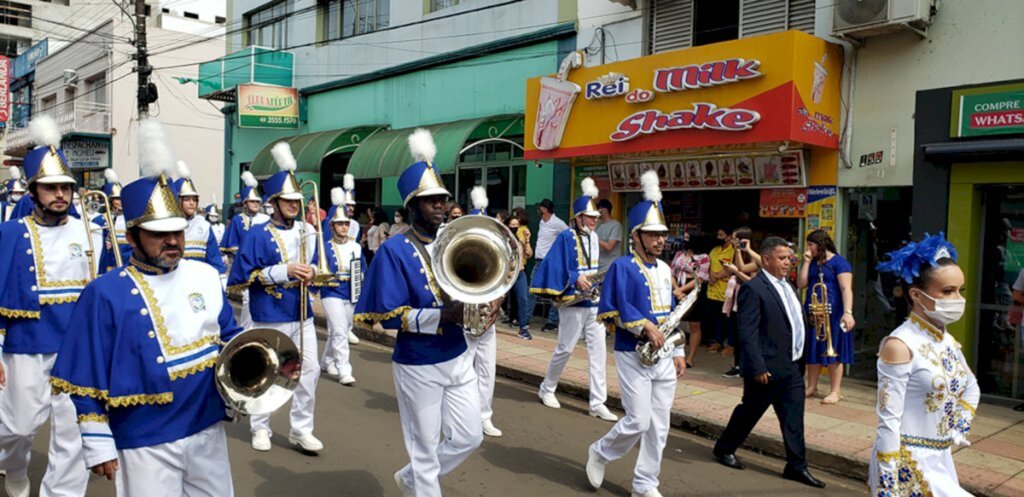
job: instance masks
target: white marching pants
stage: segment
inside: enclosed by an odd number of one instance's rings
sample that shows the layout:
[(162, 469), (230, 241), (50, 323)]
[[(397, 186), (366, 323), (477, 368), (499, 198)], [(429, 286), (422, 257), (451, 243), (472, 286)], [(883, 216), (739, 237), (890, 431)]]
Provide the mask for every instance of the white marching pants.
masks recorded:
[(120, 470), (116, 474), (115, 483), (118, 497), (230, 497), (234, 495), (225, 431), (222, 423), (218, 422), (205, 430), (179, 440), (153, 446), (119, 450)]
[(85, 495), (89, 474), (83, 459), (81, 436), (78, 428), (76, 411), (68, 394), (52, 395), (49, 380), (56, 354), (17, 354), (3, 353), (2, 358), (7, 378), (7, 386), (0, 391), (0, 469), (6, 470), (8, 478), (26, 479), (34, 435), (47, 418), (51, 418), (51, 429), (47, 468), (40, 487), (39, 496), (44, 497), (80, 497)]
[(441, 497), (439, 479), (456, 468), (481, 444), (483, 437), (480, 416), (480, 398), (471, 354), (465, 353), (458, 357), (442, 363), (430, 365), (414, 365), (392, 364), (404, 440), (411, 461), (398, 472), (406, 488), (412, 489), (415, 497)]
[(480, 396), (480, 405), (481, 421), (489, 421), (493, 414), (492, 405), (495, 386), (497, 334), (494, 325), (482, 335), (476, 338), (467, 333), (466, 337), (468, 348), (468, 353), (473, 359), (473, 367), (478, 378), (478, 388)]
[(606, 373), (606, 338), (605, 327), (596, 321), (597, 308), (570, 307), (559, 310), (558, 341), (540, 389), (541, 394), (554, 394), (563, 371), (582, 333), (586, 333), (586, 340), (589, 363), (589, 375), (590, 409), (594, 410), (605, 403), (607, 396)]
[(321, 362), (325, 367), (332, 366), (337, 368), (341, 376), (352, 375), (352, 369), (350, 358), (350, 348), (348, 339), (351, 332), (352, 334), (354, 306), (351, 302), (338, 298), (323, 298), (321, 302), (327, 314), (328, 330), (328, 336)]
[(640, 446), (632, 487), (634, 493), (643, 494), (658, 487), (662, 456), (667, 440), (670, 423), (670, 414), (676, 388), (675, 368), (671, 358), (664, 358), (651, 368), (641, 365), (635, 352), (616, 351), (615, 355), (622, 401), (626, 414), (623, 418), (619, 419), (609, 432), (591, 446), (601, 462), (607, 463), (621, 458), (639, 442)]
[[(312, 434), (314, 426), (315, 396), (316, 385), (320, 375), (320, 368), (317, 351), (317, 339), (313, 319), (309, 317), (301, 328), (304, 338), (304, 347), (302, 354), (301, 376), (291, 400), (290, 419), (290, 433), (294, 435), (301, 435)], [(300, 343), (299, 331), (301, 323), (297, 322), (279, 323), (255, 322), (253, 327), (262, 328), (272, 328), (280, 331), (289, 336), (298, 347)], [(253, 433), (259, 430), (271, 431), (270, 424), (270, 414), (250, 416), (250, 426)]]
[(253, 328), (253, 323), (250, 310), (250, 300), (248, 287), (242, 293), (242, 303), (239, 317), (237, 323), (243, 331)]

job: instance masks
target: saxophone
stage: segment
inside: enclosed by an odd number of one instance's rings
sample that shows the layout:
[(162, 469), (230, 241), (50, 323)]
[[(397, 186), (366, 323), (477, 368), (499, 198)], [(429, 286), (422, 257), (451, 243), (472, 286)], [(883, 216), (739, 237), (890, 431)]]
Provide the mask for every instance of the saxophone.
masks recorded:
[(607, 273), (608, 267), (605, 268), (589, 278), (591, 285), (590, 291), (584, 292), (578, 290), (573, 296), (565, 300), (559, 300), (557, 297), (553, 299), (553, 305), (557, 308), (567, 308), (587, 300), (599, 300), (601, 284)]
[(639, 343), (636, 348), (641, 364), (648, 367), (655, 366), (661, 359), (670, 356), (676, 347), (685, 339), (685, 334), (677, 328), (682, 319), (696, 303), (700, 292), (700, 280), (697, 278), (694, 289), (690, 291), (686, 298), (675, 307), (663, 323), (659, 324), (659, 329), (665, 336), (664, 344), (659, 348), (655, 348), (650, 341), (644, 340)]

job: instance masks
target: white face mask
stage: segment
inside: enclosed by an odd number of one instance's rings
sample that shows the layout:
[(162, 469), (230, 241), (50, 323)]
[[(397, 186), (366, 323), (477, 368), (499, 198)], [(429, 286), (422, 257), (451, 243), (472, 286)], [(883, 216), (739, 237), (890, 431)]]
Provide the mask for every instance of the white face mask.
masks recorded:
[(960, 320), (965, 311), (966, 299), (962, 298), (952, 299), (937, 299), (920, 290), (919, 294), (934, 302), (934, 310), (923, 309), (926, 316), (943, 326), (947, 326)]

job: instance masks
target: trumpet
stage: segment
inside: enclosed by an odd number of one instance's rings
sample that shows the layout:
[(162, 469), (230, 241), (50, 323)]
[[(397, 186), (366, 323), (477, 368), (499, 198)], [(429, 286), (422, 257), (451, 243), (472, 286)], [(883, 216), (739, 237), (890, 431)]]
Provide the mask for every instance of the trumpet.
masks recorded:
[(819, 272), (819, 282), (815, 283), (811, 288), (809, 311), (812, 323), (815, 329), (815, 334), (816, 340), (826, 342), (826, 350), (823, 356), (831, 358), (838, 356), (833, 346), (831, 324), (831, 320), (832, 306), (828, 296), (828, 289), (824, 282), (824, 275)]
[(463, 326), (466, 332), (472, 336), (479, 336), (488, 330), (486, 326), (489, 317), (487, 305), (510, 291), (521, 270), (518, 243), (508, 228), (495, 219), (485, 216), (472, 215), (461, 217), (444, 226), (438, 233), (430, 255), (430, 262), (438, 284), (449, 301), (456, 300), (464, 303)]

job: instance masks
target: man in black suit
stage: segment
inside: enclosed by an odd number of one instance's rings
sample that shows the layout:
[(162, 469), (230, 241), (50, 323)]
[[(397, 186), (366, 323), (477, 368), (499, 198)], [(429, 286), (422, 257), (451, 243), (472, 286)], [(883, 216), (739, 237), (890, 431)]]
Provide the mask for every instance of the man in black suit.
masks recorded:
[(805, 329), (800, 303), (793, 288), (786, 280), (791, 264), (792, 250), (788, 242), (778, 237), (767, 237), (759, 250), (764, 270), (741, 287), (738, 296), (738, 319), (740, 370), (745, 383), (742, 401), (735, 409), (727, 426), (715, 446), (713, 453), (716, 461), (735, 469), (745, 469), (734, 453), (747, 437), (769, 406), (773, 407), (779, 419), (787, 456), (787, 464), (782, 476), (820, 489), (826, 485), (812, 476), (807, 467), (804, 437), (804, 392), (802, 355)]

